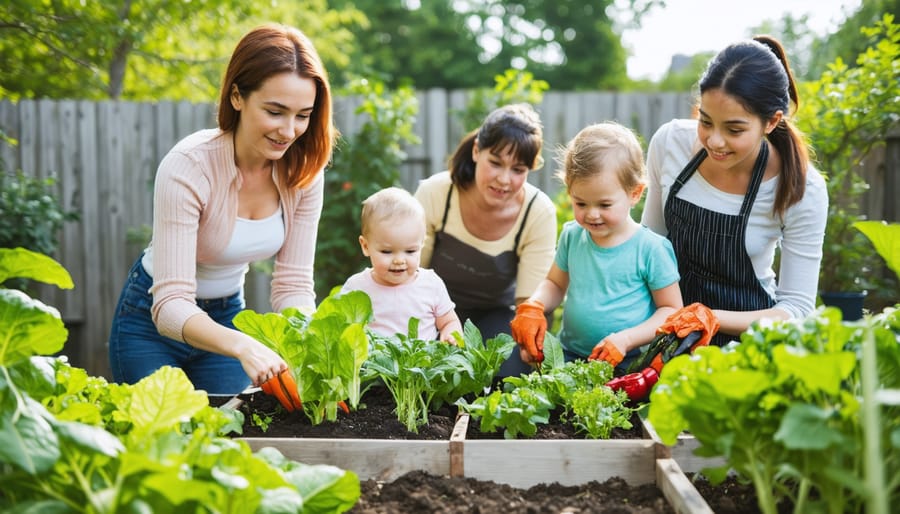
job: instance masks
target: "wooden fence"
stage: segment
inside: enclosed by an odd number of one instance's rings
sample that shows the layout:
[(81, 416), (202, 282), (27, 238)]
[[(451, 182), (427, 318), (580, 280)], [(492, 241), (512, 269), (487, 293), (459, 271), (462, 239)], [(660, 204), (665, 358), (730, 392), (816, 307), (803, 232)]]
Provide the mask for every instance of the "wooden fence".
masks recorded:
[[(177, 102), (142, 103), (111, 101), (99, 102), (40, 100), (14, 103), (0, 100), (0, 131), (19, 142), (15, 146), (0, 141), (0, 158), (6, 171), (20, 169), (32, 176), (57, 178), (58, 195), (66, 210), (79, 212), (80, 221), (67, 223), (62, 231), (57, 258), (72, 275), (76, 287), (68, 292), (44, 288), (41, 299), (59, 309), (70, 332), (64, 352), (75, 366), (86, 368), (90, 374), (108, 377), (107, 340), (112, 313), (128, 269), (141, 250), (141, 245), (129, 242), (128, 233), (152, 224), (152, 185), (158, 163), (166, 152), (181, 138), (198, 129), (214, 126), (214, 105)], [(691, 99), (688, 93), (661, 93), (653, 94), (601, 92), (545, 93), (542, 104), (538, 107), (545, 129), (545, 171), (532, 174), (528, 179), (552, 195), (559, 189), (548, 170), (553, 167), (554, 150), (587, 124), (613, 119), (633, 128), (646, 141), (664, 121), (691, 115)], [(401, 170), (402, 186), (413, 191), (418, 180), (444, 169), (446, 160), (465, 131), (455, 114), (465, 107), (469, 93), (435, 89), (418, 93), (419, 110), (414, 128), (422, 143), (406, 149), (409, 155)], [(338, 128), (346, 135), (354, 134), (366, 119), (354, 113), (358, 98), (335, 98), (335, 117)], [(252, 273), (248, 278), (247, 306), (259, 311), (268, 310), (268, 283)], [(893, 200), (881, 205), (895, 205)]]

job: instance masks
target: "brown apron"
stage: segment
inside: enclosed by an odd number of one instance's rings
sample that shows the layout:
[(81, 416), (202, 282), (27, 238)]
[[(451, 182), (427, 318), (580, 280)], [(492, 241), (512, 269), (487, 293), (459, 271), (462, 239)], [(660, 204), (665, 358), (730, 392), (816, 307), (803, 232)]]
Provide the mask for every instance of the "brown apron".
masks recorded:
[[(433, 252), (430, 266), (445, 282), (451, 298), (456, 305), (456, 311), (461, 321), (471, 320), (480, 331), (484, 341), (502, 333), (509, 333), (509, 324), (514, 315), (516, 281), (519, 259), (517, 252), (520, 238), (530, 210), (537, 194), (528, 201), (524, 216), (516, 234), (513, 248), (494, 256), (485, 253), (444, 232), (454, 187), (451, 185), (448, 191), (441, 227), (435, 234)], [(497, 376), (517, 375), (531, 370), (519, 357), (518, 348), (515, 348)]]

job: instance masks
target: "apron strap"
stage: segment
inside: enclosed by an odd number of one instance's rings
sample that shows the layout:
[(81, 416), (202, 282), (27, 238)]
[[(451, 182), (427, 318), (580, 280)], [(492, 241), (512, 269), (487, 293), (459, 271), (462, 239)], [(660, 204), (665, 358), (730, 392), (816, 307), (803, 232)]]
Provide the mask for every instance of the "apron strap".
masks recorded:
[[(515, 237), (513, 250), (517, 250), (521, 236), (528, 218), (529, 213), (532, 206), (538, 195), (537, 192), (530, 200), (526, 206), (526, 210), (521, 223)], [(446, 225), (451, 199), (453, 187), (452, 183), (447, 194), (440, 232), (444, 231)]]
[[(748, 217), (758, 192), (761, 183), (764, 176), (768, 158), (769, 149), (767, 141), (763, 139), (752, 173), (750, 183), (748, 186), (748, 192), (745, 196), (740, 211), (740, 215), (743, 219)], [(746, 227), (746, 220), (743, 225)]]
[(698, 167), (701, 162), (708, 156), (707, 152), (705, 148), (701, 148), (692, 158), (679, 174), (670, 190), (670, 199), (675, 194), (677, 194)]
[(513, 250), (516, 251), (518, 250), (520, 238), (525, 226), (531, 207), (538, 195), (537, 192), (531, 199), (528, 203), (526, 209), (523, 219), (516, 234), (515, 239)]
[(440, 232), (444, 231), (446, 224), (449, 210), (453, 187), (452, 182), (448, 189), (445, 206), (445, 209), (443, 215), (441, 227)]

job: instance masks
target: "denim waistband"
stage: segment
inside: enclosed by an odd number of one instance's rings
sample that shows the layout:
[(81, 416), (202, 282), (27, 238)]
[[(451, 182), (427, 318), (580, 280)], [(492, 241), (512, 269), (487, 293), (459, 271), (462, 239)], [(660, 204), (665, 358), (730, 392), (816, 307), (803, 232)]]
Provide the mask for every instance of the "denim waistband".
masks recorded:
[(224, 297), (208, 299), (197, 299), (196, 302), (198, 306), (205, 310), (212, 308), (223, 308), (228, 306), (234, 302), (240, 300), (241, 296), (240, 291), (231, 295)]
[[(196, 299), (196, 303), (201, 309), (206, 310), (213, 308), (224, 308), (241, 299), (243, 293), (239, 291), (228, 296), (216, 298), (204, 299)], [(141, 262), (142, 256), (134, 263), (130, 272), (132, 279), (141, 283), (147, 284), (147, 289), (149, 289), (153, 282), (153, 279), (145, 270)]]

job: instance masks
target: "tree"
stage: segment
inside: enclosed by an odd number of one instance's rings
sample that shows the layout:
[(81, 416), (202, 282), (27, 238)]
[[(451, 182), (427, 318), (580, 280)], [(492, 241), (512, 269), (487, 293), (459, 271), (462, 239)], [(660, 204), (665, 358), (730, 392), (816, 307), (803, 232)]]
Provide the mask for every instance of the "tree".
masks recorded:
[(856, 11), (850, 14), (837, 30), (825, 39), (813, 42), (808, 71), (808, 77), (816, 78), (822, 75), (839, 56), (846, 63), (855, 63), (858, 56), (866, 51), (872, 42), (863, 32), (863, 27), (871, 27), (881, 20), (884, 14), (891, 14), (896, 19), (900, 19), (900, 0), (864, 0)]
[(465, 88), (488, 85), (494, 75), (501, 72), (494, 64), (479, 62), (479, 56), (482, 52), (475, 35), (468, 27), (465, 15), (453, 9), (450, 1), (436, 0), (422, 2), (417, 7), (405, 0), (333, 0), (330, 4), (337, 8), (353, 7), (362, 11), (367, 20), (355, 33), (357, 44), (350, 49), (352, 65), (349, 74), (374, 77), (392, 87), (413, 83), (418, 90), (436, 87), (451, 88)]
[(554, 0), (434, 0), (417, 2), (412, 0), (340, 0), (331, 3), (336, 6), (352, 5), (364, 12), (370, 23), (356, 34), (360, 44), (355, 50), (353, 61), (363, 66), (356, 73), (382, 72), (381, 78), (391, 85), (410, 83), (420, 90), (435, 87), (460, 88), (483, 87), (508, 69), (531, 72), (537, 80), (545, 80), (556, 90), (620, 88), (627, 83), (625, 68), (626, 53), (622, 46), (618, 29), (621, 22), (610, 18), (607, 13), (612, 12), (628, 18), (627, 23), (638, 26), (642, 14), (660, 4), (659, 0), (558, 1)]
[(778, 21), (768, 20), (750, 30), (749, 37), (761, 34), (768, 34), (778, 38), (784, 47), (792, 70), (798, 80), (814, 80), (818, 77), (811, 76), (809, 66), (813, 56), (813, 49), (817, 42), (825, 39), (809, 28), (809, 14), (797, 16), (786, 12)]
[(5, 9), (0, 12), (0, 60), (5, 64), (0, 70), (0, 89), (11, 98), (144, 99), (173, 99), (209, 101), (215, 98), (226, 62), (239, 38), (251, 28), (268, 20), (296, 25), (313, 39), (324, 60), (329, 57), (339, 64), (346, 65), (346, 58), (337, 50), (353, 39), (348, 27), (362, 19), (356, 10), (336, 11), (328, 9), (325, 0), (300, 0), (260, 3), (237, 0), (193, 0), (189, 2), (162, 0), (123, 0), (119, 2), (85, 2), (77, 0), (7, 0)]

